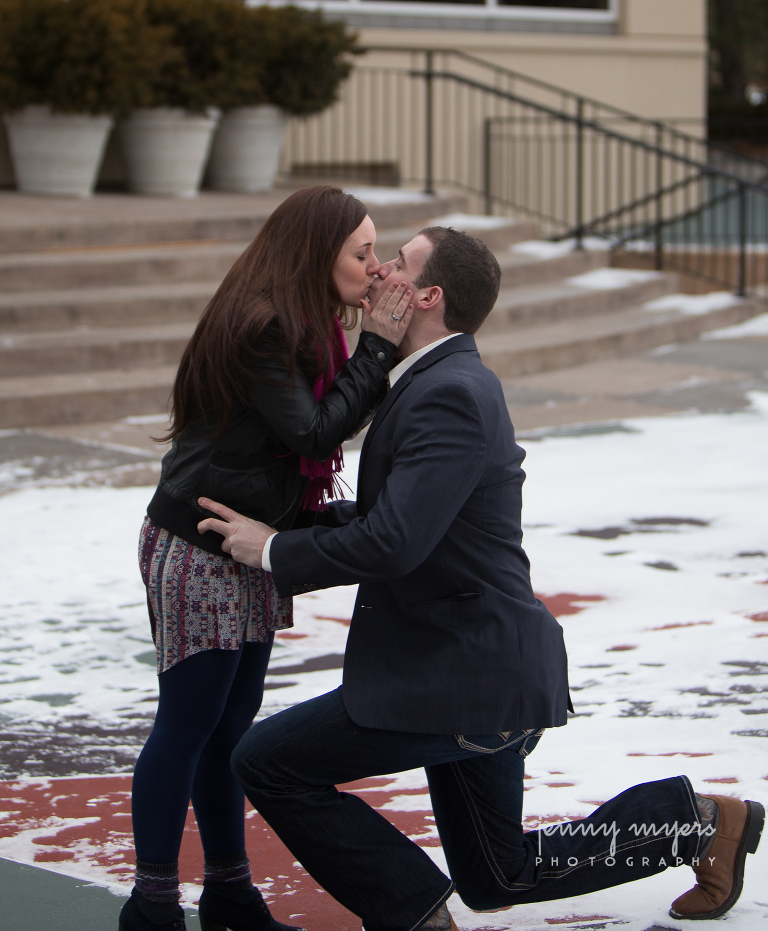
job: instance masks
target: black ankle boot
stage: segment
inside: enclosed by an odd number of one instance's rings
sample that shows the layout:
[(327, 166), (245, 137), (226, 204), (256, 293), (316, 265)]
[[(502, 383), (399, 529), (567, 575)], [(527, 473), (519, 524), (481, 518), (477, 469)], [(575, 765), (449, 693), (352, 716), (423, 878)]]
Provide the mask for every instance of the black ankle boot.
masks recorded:
[(186, 931), (183, 909), (179, 906), (176, 910), (171, 911), (145, 898), (134, 888), (129, 899), (122, 908), (119, 920), (119, 931)]
[(202, 931), (305, 931), (302, 929), (285, 925), (273, 918), (257, 887), (229, 886), (225, 883), (206, 882), (199, 903), (199, 918)]

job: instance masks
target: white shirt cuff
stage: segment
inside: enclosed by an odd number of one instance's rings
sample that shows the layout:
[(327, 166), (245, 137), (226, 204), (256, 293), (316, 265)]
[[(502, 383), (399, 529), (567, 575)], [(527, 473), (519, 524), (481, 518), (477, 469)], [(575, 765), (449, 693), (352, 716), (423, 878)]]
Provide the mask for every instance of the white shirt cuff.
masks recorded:
[(262, 554), (262, 567), (264, 571), (271, 572), (272, 570), (270, 559), (270, 550), (272, 542), (277, 535), (277, 533), (273, 533), (266, 541)]

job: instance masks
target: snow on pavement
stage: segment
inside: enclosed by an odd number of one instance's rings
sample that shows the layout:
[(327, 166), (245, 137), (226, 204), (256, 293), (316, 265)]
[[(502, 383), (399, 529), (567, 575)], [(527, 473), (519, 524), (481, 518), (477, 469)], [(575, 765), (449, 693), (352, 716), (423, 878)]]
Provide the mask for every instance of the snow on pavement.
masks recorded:
[[(695, 295), (681, 293), (668, 295), (645, 303), (642, 308), (649, 311), (665, 311), (676, 310), (691, 316), (703, 315), (718, 310), (742, 303), (742, 299), (737, 297), (730, 292), (722, 291)], [(736, 329), (738, 333), (744, 325), (740, 324), (737, 328), (728, 328), (729, 330)], [(711, 338), (711, 333), (703, 334), (703, 338)]]
[[(569, 651), (572, 689), (577, 715), (566, 727), (548, 731), (527, 762), (525, 809), (528, 824), (587, 815), (596, 805), (632, 784), (687, 772), (697, 789), (768, 801), (768, 546), (765, 529), (768, 449), (768, 395), (754, 393), (752, 409), (742, 413), (636, 420), (599, 435), (526, 438), (525, 546), (532, 562), (534, 587), (560, 617)], [(151, 721), (156, 690), (152, 650), (135, 552), (139, 523), (152, 489), (34, 487), (0, 497), (4, 582), (0, 603), (0, 725), (3, 759), (10, 760), (9, 778), (0, 829), (0, 856), (36, 863), (124, 890), (129, 879), (128, 776), (132, 760)], [(296, 627), (278, 636), (262, 715), (336, 687), (355, 590), (347, 587), (296, 598)], [(524, 906), (491, 916), (471, 914), (455, 897), (451, 904), (460, 928), (532, 928), (605, 918), (623, 922), (627, 931), (684, 926), (666, 916), (670, 901), (690, 886), (691, 872), (683, 867), (637, 883), (561, 902)], [(359, 788), (442, 863), (421, 771), (372, 781)], [(726, 919), (735, 931), (746, 931), (768, 915), (768, 900), (761, 881), (768, 863), (767, 842), (748, 862), (744, 895)], [(302, 886), (287, 864), (280, 878), (265, 866), (274, 899), (295, 894)], [(114, 811), (104, 813), (66, 777), (87, 774)], [(82, 799), (63, 816), (51, 810), (60, 785), (62, 796)], [(347, 454), (347, 473), (353, 475), (358, 456)]]
[(596, 290), (611, 290), (628, 287), (632, 285), (660, 279), (662, 276), (661, 272), (640, 270), (602, 267), (565, 279), (568, 284), (587, 289)]
[(703, 333), (701, 337), (704, 340), (720, 340), (739, 339), (753, 337), (763, 337), (768, 336), (768, 313), (765, 313), (733, 326), (727, 327)]

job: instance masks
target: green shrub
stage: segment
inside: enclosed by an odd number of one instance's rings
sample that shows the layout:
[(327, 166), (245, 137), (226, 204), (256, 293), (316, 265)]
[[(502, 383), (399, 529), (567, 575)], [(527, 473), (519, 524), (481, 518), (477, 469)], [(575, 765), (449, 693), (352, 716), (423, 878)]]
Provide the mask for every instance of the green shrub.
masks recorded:
[(153, 24), (168, 29), (176, 54), (160, 71), (153, 85), (153, 102), (155, 106), (181, 107), (191, 111), (201, 111), (210, 106), (225, 108), (266, 102), (261, 80), (262, 64), (249, 45), (251, 36), (249, 11), (242, 0), (147, 0), (149, 21)]
[(0, 107), (3, 111), (16, 110), (30, 104), (47, 105), (59, 112), (123, 115), (136, 107), (150, 105), (155, 72), (174, 55), (164, 30), (151, 25), (147, 19), (145, 0), (0, 0)]
[[(222, 76), (222, 82), (218, 97), (218, 105), (223, 109), (228, 109), (245, 106), (254, 106), (269, 102), (264, 89), (265, 66), (265, 58), (259, 51), (260, 36), (254, 35), (253, 22), (253, 11), (238, 0), (234, 0), (237, 8), (229, 11), (225, 15), (219, 14), (218, 34), (220, 38), (225, 59)], [(224, 0), (230, 4), (232, 0)]]
[(292, 7), (247, 7), (242, 0), (147, 0), (150, 22), (171, 29), (171, 40), (180, 55), (165, 66), (155, 86), (155, 105), (177, 106), (192, 110), (201, 110), (212, 105), (227, 109), (270, 102), (291, 114), (305, 115), (322, 111), (336, 99), (339, 85), (352, 69), (346, 54), (354, 50), (356, 38), (342, 23), (325, 21), (321, 13)]
[(225, 109), (271, 102), (290, 114), (305, 115), (319, 112), (335, 101), (340, 84), (350, 73), (349, 53), (354, 53), (356, 37), (342, 23), (326, 21), (320, 12), (290, 7), (246, 7), (244, 0), (0, 0), (0, 111), (17, 110), (29, 104), (44, 104), (59, 112), (111, 113), (119, 117), (138, 107), (170, 106), (197, 113), (213, 106)]
[(0, 0), (0, 113), (5, 112), (9, 107), (9, 102), (14, 90), (11, 64), (12, 60), (12, 39), (10, 31), (17, 8), (20, 0)]
[(356, 34), (349, 32), (343, 23), (326, 21), (320, 11), (312, 11), (289, 6), (285, 7), (259, 7), (251, 10), (253, 36), (253, 44), (263, 62), (264, 74), (264, 89), (268, 100), (291, 115), (308, 115), (322, 111), (337, 99), (340, 84), (350, 73), (352, 66), (348, 59), (349, 53), (356, 53)]

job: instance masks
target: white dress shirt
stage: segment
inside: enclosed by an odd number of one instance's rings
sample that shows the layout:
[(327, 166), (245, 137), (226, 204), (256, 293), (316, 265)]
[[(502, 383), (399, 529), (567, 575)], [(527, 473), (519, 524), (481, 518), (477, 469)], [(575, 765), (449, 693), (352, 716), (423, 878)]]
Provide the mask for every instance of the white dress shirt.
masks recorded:
[[(421, 358), (436, 347), (457, 335), (462, 335), (458, 333), (453, 333), (430, 343), (406, 357), (391, 370), (389, 375), (390, 390), (407, 370)], [(270, 552), (271, 544), (277, 533), (270, 536), (266, 541), (262, 554), (262, 567), (264, 571), (271, 572)]]

